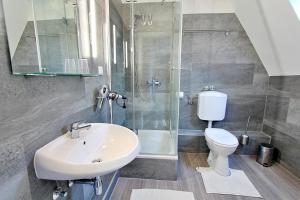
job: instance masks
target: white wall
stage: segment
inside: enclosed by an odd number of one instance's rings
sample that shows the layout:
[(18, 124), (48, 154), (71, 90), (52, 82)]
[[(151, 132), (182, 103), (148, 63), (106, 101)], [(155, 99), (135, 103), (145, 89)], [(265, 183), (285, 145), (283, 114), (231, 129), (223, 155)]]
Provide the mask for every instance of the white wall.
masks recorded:
[(234, 0), (235, 9), (238, 16), (256, 49), (270, 76), (289, 75), (300, 75), (300, 23), (289, 1), (285, 0), (266, 0), (262, 1), (256, 0)]
[(32, 19), (32, 11), (31, 0), (3, 0), (3, 7), (5, 15), (5, 20), (8, 37), (9, 44), (11, 57), (13, 57), (14, 54), (28, 20)]
[(232, 2), (232, 0), (183, 0), (183, 13), (185, 14), (189, 14), (208, 13), (232, 13), (234, 12), (234, 8)]

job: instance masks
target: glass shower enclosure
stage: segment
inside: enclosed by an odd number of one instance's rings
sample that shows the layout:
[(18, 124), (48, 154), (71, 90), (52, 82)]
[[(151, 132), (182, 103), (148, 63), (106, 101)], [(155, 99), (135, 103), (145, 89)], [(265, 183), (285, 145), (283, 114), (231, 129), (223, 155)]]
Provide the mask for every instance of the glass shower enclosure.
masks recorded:
[(137, 133), (141, 143), (141, 155), (148, 155), (177, 156), (178, 126), (180, 78), (181, 50), (182, 20), (182, 8), (181, 1), (141, 0), (129, 1), (131, 0), (111, 0), (110, 5), (111, 60), (110, 64), (111, 72), (111, 89), (127, 97), (126, 109), (124, 109), (121, 102), (114, 103), (112, 107), (112, 122), (129, 128), (133, 130)]

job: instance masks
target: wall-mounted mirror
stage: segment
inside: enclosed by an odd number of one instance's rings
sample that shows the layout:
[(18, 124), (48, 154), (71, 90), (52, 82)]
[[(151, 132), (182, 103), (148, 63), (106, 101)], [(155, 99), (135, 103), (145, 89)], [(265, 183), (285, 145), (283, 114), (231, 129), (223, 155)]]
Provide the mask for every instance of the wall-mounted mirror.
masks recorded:
[(89, 0), (3, 0), (3, 5), (9, 45), (13, 74), (20, 75), (77, 75), (94, 76), (98, 75), (98, 68), (93, 66), (91, 53), (92, 47), (90, 37), (91, 25), (90, 21), (92, 6)]

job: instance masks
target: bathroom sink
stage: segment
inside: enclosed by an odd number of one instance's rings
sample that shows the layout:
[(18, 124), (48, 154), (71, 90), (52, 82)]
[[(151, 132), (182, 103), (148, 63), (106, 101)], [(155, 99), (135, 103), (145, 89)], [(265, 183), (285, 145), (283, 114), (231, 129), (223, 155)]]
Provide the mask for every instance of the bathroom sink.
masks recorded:
[(64, 134), (36, 151), (34, 159), (34, 166), (37, 177), (41, 179), (56, 180), (67, 180), (90, 179), (110, 173), (121, 168), (133, 160), (138, 154), (140, 150), (140, 144), (137, 135), (128, 129), (119, 125), (95, 123), (88, 129), (82, 129), (79, 134), (79, 138), (73, 139), (71, 138), (69, 133)]

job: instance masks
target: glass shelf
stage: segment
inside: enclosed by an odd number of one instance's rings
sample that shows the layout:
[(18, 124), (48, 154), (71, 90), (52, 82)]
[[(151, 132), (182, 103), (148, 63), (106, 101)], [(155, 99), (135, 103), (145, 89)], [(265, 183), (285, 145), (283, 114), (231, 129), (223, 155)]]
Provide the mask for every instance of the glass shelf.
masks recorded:
[[(92, 48), (89, 33), (89, 27), (90, 23), (87, 11), (88, 5), (86, 2), (80, 9), (74, 1), (64, 1), (60, 0), (56, 1), (38, 0), (15, 0), (19, 7), (25, 10), (18, 19), (21, 23), (20, 27), (14, 23), (15, 17), (14, 8), (10, 2), (11, 0), (4, 0), (5, 19), (10, 53), (12, 72), (13, 75), (29, 76), (70, 76), (93, 77), (98, 77), (97, 64), (92, 60), (96, 57), (92, 55)], [(80, 22), (84, 25), (85, 29), (81, 29)], [(83, 38), (82, 32), (86, 33)]]
[(61, 73), (45, 72), (33, 72), (31, 73), (27, 72), (25, 73), (13, 72), (14, 75), (25, 76), (47, 76), (51, 77), (58, 76), (73, 76), (90, 77), (97, 77), (102, 75), (96, 74), (86, 74), (70, 73)]

